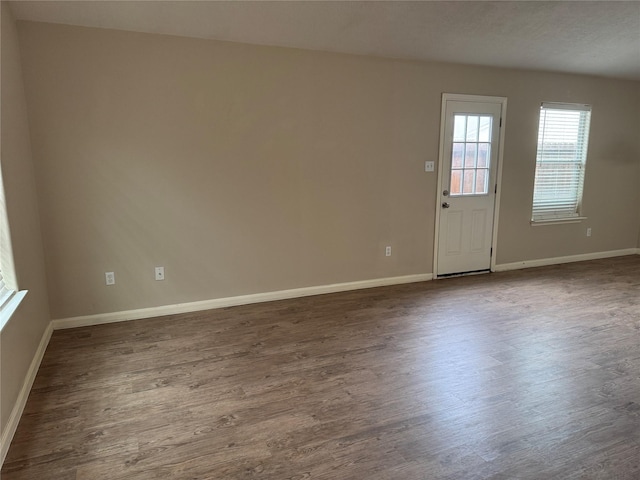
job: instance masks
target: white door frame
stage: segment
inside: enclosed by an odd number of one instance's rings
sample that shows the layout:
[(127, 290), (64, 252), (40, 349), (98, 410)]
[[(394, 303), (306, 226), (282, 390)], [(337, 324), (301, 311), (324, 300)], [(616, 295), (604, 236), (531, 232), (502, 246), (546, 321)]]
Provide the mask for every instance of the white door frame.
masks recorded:
[(459, 94), (443, 93), (442, 98), (439, 144), (438, 167), (438, 174), (436, 194), (436, 198), (435, 227), (434, 231), (435, 235), (433, 256), (433, 278), (437, 279), (439, 238), (441, 207), (441, 193), (443, 189), (442, 181), (443, 177), (444, 149), (445, 145), (445, 131), (446, 109), (448, 101), (460, 101), (501, 104), (501, 108), (500, 129), (497, 162), (496, 183), (494, 187), (489, 188), (496, 188), (492, 236), (492, 254), (490, 260), (490, 271), (495, 272), (497, 249), (497, 238), (501, 189), (504, 142), (504, 134), (506, 122), (507, 100), (505, 97)]

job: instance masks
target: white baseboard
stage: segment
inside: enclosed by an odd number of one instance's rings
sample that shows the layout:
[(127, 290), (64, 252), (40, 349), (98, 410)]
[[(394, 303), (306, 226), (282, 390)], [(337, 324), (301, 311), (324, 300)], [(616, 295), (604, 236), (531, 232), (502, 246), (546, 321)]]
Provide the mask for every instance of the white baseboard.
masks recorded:
[[(270, 292), (229, 297), (178, 304), (90, 315), (57, 319), (51, 320), (54, 330), (111, 323), (169, 315), (273, 301), (347, 291), (433, 280), (433, 274), (429, 273), (341, 283), (292, 289)], [(496, 265), (494, 271), (498, 272), (558, 264), (637, 254), (640, 254), (639, 247), (619, 250), (523, 261)]]
[(50, 322), (43, 334), (40, 342), (26, 375), (24, 382), (2, 435), (0, 439), (0, 467), (4, 462), (10, 445), (17, 428), (37, 373), (53, 331), (53, 324)]
[(575, 262), (630, 255), (640, 254), (640, 249), (636, 248), (630, 248), (619, 250), (609, 251), (575, 255), (523, 261), (503, 264), (497, 264), (494, 271), (498, 272), (551, 265)]
[(230, 297), (155, 307), (59, 319), (53, 319), (52, 324), (54, 330), (117, 322), (168, 315), (199, 311), (280, 300), (347, 291), (433, 280), (433, 274), (416, 274), (411, 275), (325, 285)]

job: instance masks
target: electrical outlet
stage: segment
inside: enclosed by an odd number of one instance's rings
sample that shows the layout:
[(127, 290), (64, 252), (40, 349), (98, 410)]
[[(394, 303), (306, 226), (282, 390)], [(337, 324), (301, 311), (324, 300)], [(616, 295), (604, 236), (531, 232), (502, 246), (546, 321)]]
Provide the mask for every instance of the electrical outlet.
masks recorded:
[(592, 233), (592, 231), (591, 227), (588, 227), (586, 230), (586, 235), (587, 237), (591, 237)]
[(114, 285), (115, 283), (115, 276), (114, 272), (105, 272), (105, 279), (106, 285)]
[(165, 276), (164, 267), (155, 267), (155, 279), (156, 281), (160, 281), (165, 279)]
[(386, 246), (385, 251), (385, 256), (389, 257), (390, 255), (391, 257), (391, 246)]

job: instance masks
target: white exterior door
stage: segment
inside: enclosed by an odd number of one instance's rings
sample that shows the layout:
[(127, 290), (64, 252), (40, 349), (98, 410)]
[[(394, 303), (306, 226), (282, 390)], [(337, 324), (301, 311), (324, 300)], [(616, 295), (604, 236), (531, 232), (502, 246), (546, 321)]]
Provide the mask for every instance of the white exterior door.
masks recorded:
[(506, 99), (493, 97), (482, 98), (474, 96), (465, 101), (464, 96), (444, 94), (443, 99), (443, 110), (439, 170), (440, 174), (439, 181), (436, 248), (434, 263), (436, 276), (442, 276), (490, 271), (496, 200), (501, 124), (501, 118)]

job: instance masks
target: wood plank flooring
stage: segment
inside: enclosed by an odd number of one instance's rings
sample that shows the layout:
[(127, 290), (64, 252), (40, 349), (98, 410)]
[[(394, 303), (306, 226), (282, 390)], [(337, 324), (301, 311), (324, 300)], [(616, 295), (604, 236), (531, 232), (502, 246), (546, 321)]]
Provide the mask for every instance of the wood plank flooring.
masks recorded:
[(640, 479), (640, 255), (518, 271), (351, 292), (54, 332), (2, 472), (2, 480), (195, 479), (368, 479)]

